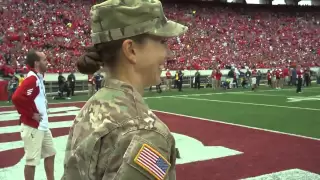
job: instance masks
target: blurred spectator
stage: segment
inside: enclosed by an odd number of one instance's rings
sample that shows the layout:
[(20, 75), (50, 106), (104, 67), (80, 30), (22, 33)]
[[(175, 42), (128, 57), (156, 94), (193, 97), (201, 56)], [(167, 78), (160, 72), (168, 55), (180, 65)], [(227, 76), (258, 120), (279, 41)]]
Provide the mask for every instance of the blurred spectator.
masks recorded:
[(8, 103), (11, 102), (12, 96), (16, 89), (17, 89), (18, 85), (18, 80), (14, 75), (10, 81), (9, 81), (7, 89), (8, 91)]

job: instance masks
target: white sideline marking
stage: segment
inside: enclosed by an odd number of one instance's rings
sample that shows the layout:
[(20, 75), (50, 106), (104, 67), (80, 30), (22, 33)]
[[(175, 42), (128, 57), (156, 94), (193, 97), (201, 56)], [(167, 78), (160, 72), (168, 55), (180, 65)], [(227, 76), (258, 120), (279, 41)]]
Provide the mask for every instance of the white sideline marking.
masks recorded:
[(190, 118), (195, 119), (207, 121), (214, 122), (222, 124), (225, 124), (235, 126), (246, 128), (252, 129), (259, 130), (267, 132), (271, 132), (274, 133), (287, 135), (302, 138), (309, 139), (313, 140), (320, 141), (320, 139), (306, 136), (294, 134), (292, 133), (287, 133), (274, 130), (265, 129), (256, 127), (249, 126), (238, 124), (226, 122), (210, 119), (198, 117), (186, 115), (180, 114), (169, 112), (157, 110), (153, 110), (151, 111), (157, 112), (164, 113), (177, 116)]
[(242, 180), (277, 180), (275, 179), (284, 180), (320, 180), (320, 175), (307, 171), (306, 171), (299, 169), (289, 169), (291, 170), (286, 170), (278, 172), (262, 175), (254, 177), (252, 177), (244, 179)]
[(242, 94), (238, 93), (229, 93), (232, 94), (238, 94), (242, 95), (257, 96), (263, 96), (278, 97), (300, 97), (298, 96), (293, 96), (281, 95), (267, 94), (263, 94), (259, 93), (261, 94), (257, 93), (253, 92), (254, 93), (240, 93)]
[(218, 102), (234, 104), (238, 104), (251, 105), (257, 106), (272, 107), (276, 107), (292, 109), (306, 110), (315, 111), (320, 111), (320, 109), (310, 108), (299, 107), (287, 106), (276, 105), (266, 104), (251, 103), (247, 102), (230, 101), (222, 100), (205, 99), (198, 98), (184, 97), (171, 97), (174, 98), (181, 99), (185, 99), (201, 101)]
[(288, 101), (286, 102), (294, 102), (309, 101), (319, 101), (320, 99), (320, 95), (315, 95), (317, 96), (311, 96), (299, 97), (295, 97), (287, 98)]
[[(50, 129), (59, 128), (71, 127), (73, 123), (73, 119), (69, 119), (71, 120), (65, 121), (51, 122), (49, 123), (49, 127)], [(21, 132), (21, 127), (20, 125), (16, 125), (14, 126), (9, 126), (1, 127), (0, 130), (0, 134), (13, 133)]]

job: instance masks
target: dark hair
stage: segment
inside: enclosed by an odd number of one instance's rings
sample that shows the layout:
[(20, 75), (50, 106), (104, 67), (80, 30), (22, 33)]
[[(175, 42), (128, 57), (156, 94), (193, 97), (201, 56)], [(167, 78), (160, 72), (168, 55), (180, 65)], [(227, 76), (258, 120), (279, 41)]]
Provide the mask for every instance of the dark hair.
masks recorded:
[(99, 70), (101, 66), (106, 66), (112, 69), (112, 68), (116, 66), (117, 62), (118, 55), (123, 43), (126, 39), (131, 39), (136, 42), (142, 44), (144, 41), (148, 36), (147, 34), (143, 34), (141, 35), (140, 35), (128, 38), (117, 40), (112, 41), (104, 43), (96, 44), (93, 46), (87, 48), (85, 54), (81, 56), (79, 60), (77, 61), (76, 65), (80, 73), (85, 74), (93, 74)]
[(25, 59), (25, 64), (32, 68), (36, 67), (35, 66), (35, 61), (40, 61), (40, 57), (38, 56), (37, 51), (33, 50), (30, 50), (27, 54), (26, 61)]

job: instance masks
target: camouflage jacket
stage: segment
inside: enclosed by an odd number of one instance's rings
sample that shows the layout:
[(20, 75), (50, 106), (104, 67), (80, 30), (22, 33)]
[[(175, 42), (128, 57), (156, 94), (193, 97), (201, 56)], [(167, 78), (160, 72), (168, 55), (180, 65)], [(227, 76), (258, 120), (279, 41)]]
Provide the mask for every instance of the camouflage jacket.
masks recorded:
[(155, 116), (145, 103), (142, 97), (132, 86), (114, 79), (108, 79), (105, 83), (105, 87), (98, 91), (84, 106), (76, 117), (70, 130), (66, 150), (64, 166), (64, 172), (62, 180), (130, 180), (165, 179), (173, 180), (176, 179), (175, 170), (176, 153), (175, 148), (175, 141), (167, 126)]

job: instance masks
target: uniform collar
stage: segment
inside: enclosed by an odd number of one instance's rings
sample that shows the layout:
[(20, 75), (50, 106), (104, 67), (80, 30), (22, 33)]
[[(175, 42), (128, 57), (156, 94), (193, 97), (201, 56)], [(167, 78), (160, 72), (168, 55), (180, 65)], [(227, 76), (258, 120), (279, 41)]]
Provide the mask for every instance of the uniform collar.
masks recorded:
[(29, 70), (29, 72), (31, 72), (38, 76), (39, 78), (43, 79), (44, 78), (44, 74), (39, 73), (36, 69), (32, 68), (28, 68)]
[(105, 81), (104, 86), (108, 88), (115, 89), (120, 90), (118, 91), (123, 91), (127, 93), (131, 94), (135, 97), (139, 99), (143, 99), (140, 93), (131, 85), (125, 82), (115, 79), (110, 78), (106, 78)]

